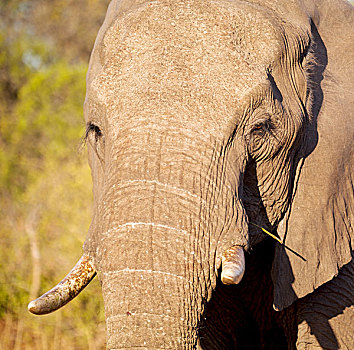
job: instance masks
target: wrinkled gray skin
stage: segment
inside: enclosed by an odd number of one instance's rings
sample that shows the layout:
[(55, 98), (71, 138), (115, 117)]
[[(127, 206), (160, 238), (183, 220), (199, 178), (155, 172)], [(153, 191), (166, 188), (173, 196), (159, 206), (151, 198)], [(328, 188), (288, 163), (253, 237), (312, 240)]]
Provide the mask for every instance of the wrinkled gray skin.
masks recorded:
[[(353, 208), (352, 159), (353, 123), (351, 116), (353, 101), (353, 10), (350, 4), (339, 1), (262, 1), (122, 0), (112, 2), (95, 44), (88, 73), (85, 115), (88, 128), (89, 159), (94, 183), (95, 213), (83, 251), (92, 257), (101, 283), (104, 298), (108, 348), (181, 349), (310, 349), (354, 349), (353, 331), (353, 266), (351, 262), (353, 227)], [(219, 281), (222, 252), (234, 245), (243, 246), (246, 252), (246, 274), (238, 286), (225, 286)], [(277, 234), (294, 253), (267, 237), (255, 224)]]

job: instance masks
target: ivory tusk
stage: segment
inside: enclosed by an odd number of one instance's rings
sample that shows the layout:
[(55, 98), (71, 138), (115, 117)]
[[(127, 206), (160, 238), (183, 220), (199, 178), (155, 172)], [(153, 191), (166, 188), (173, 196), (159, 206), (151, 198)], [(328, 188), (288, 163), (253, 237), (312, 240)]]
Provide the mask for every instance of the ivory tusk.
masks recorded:
[(28, 309), (31, 313), (39, 315), (50, 313), (59, 309), (77, 296), (90, 282), (95, 276), (96, 272), (88, 255), (83, 255), (74, 267), (62, 281), (53, 288), (38, 298), (32, 301), (28, 305)]
[(222, 283), (227, 284), (238, 284), (241, 280), (244, 274), (245, 270), (245, 259), (243, 247), (235, 245), (225, 251), (222, 257), (222, 268), (221, 279)]

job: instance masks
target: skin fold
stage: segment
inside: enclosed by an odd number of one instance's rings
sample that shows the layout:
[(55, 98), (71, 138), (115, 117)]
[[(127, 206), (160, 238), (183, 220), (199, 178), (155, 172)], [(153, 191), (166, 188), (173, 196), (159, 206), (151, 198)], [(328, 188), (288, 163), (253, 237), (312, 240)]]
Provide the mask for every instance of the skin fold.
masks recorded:
[[(93, 50), (87, 77), (87, 92), (84, 107), (87, 130), (86, 134), (94, 187), (94, 215), (83, 250), (97, 272), (104, 298), (108, 349), (354, 349), (354, 339), (347, 326), (354, 321), (353, 310), (354, 290), (352, 252), (353, 187), (351, 166), (353, 162), (353, 124), (350, 116), (353, 99), (353, 26), (353, 6), (341, 1), (220, 1), (180, 0), (132, 1), (123, 0), (111, 2)], [(262, 228), (279, 237), (286, 247), (267, 235)]]

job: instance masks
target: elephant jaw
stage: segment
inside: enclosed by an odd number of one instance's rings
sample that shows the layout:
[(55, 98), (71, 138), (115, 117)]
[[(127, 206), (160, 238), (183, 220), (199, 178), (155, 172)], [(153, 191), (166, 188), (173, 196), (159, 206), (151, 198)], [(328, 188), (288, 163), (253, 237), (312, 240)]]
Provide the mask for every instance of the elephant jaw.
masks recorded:
[(39, 315), (47, 314), (57, 310), (72, 300), (88, 285), (95, 276), (96, 272), (88, 255), (83, 255), (74, 267), (62, 281), (56, 286), (35, 300), (31, 301), (28, 305), (28, 309), (31, 313)]
[(229, 285), (230, 284), (237, 284), (241, 281), (245, 271), (245, 260), (244, 251), (241, 246), (235, 245), (225, 251), (222, 257), (222, 268), (221, 279), (222, 283)]

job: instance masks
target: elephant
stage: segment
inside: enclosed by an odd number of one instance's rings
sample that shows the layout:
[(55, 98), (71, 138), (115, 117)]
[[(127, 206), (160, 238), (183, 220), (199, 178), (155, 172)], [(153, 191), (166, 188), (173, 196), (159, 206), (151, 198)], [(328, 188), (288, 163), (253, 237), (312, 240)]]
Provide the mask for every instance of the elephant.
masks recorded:
[(350, 4), (341, 0), (112, 0), (95, 43), (89, 65), (84, 109), (88, 152), (93, 181), (94, 213), (79, 262), (56, 287), (29, 304), (31, 313), (44, 314), (59, 309), (77, 295), (97, 273), (103, 292), (108, 349), (354, 349), (354, 334), (350, 329), (354, 319), (353, 216), (353, 123), (351, 116), (353, 93), (354, 10)]

